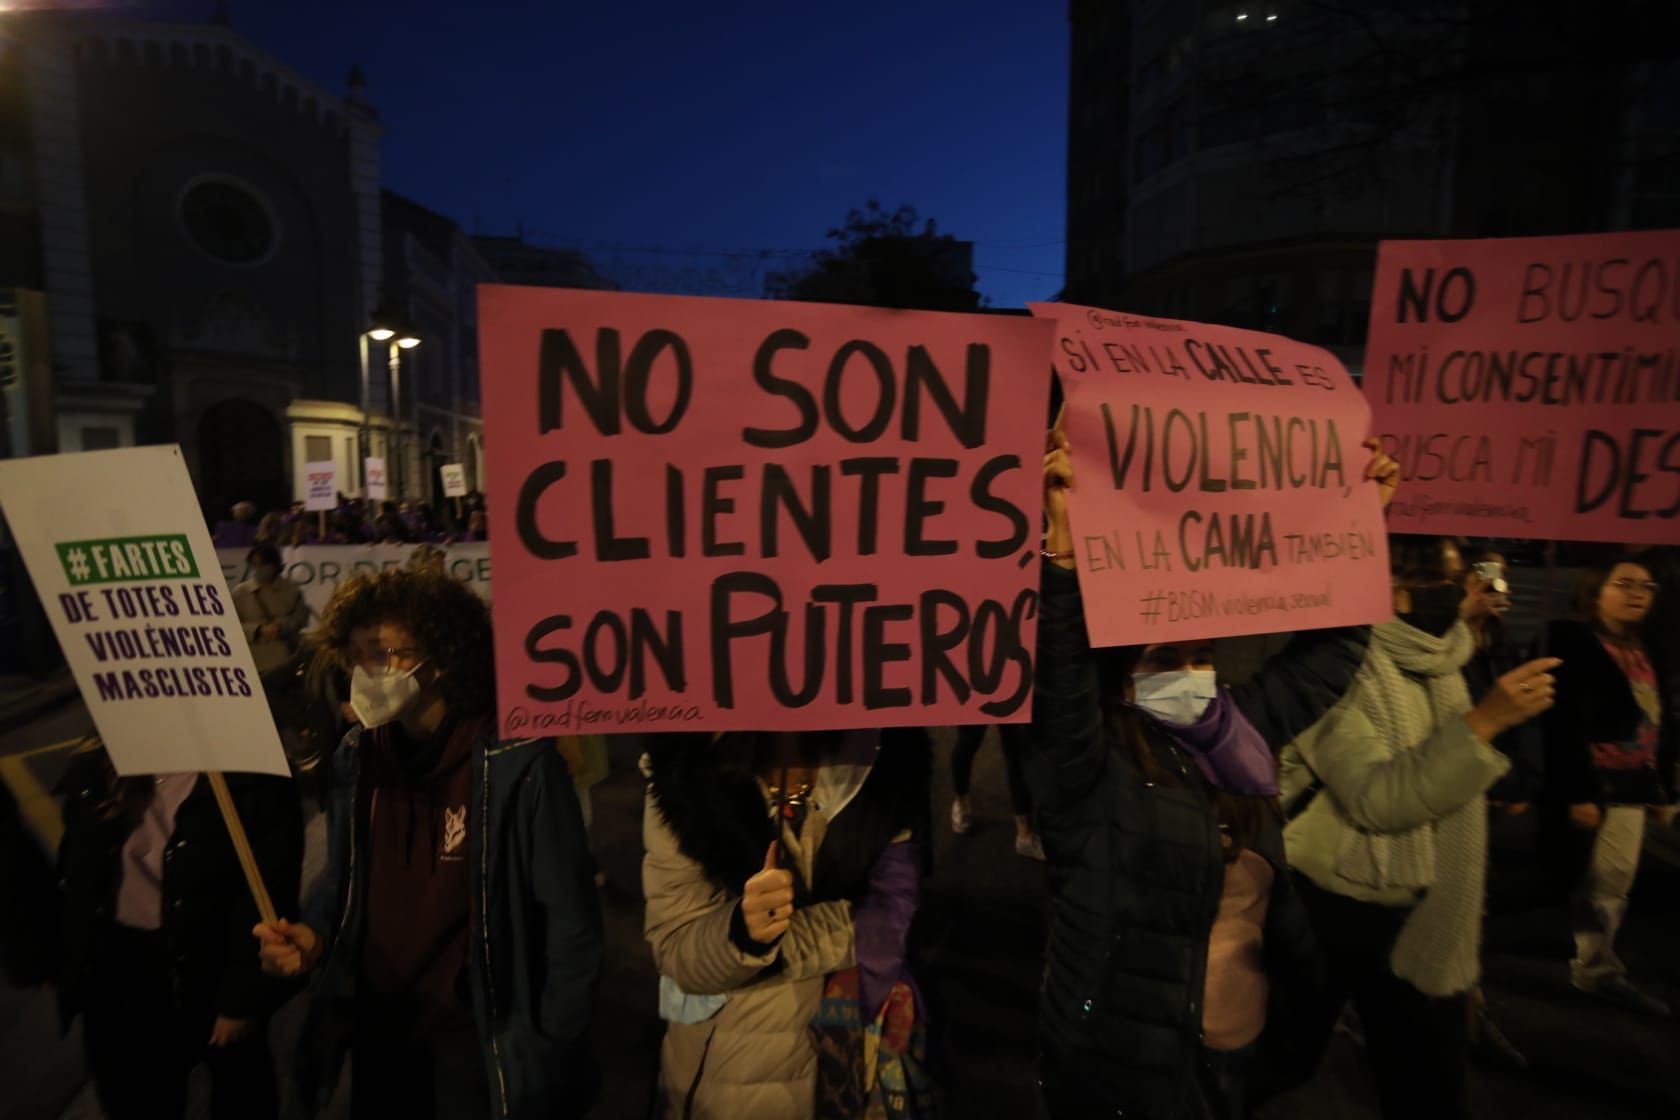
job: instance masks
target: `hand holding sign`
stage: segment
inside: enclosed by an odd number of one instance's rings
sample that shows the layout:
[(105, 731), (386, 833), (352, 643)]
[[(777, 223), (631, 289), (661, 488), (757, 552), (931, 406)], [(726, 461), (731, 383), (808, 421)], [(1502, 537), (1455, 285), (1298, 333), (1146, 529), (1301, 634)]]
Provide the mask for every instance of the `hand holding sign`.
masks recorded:
[(1376, 481), (1382, 507), (1386, 510), (1394, 498), (1400, 482), (1401, 472), (1399, 463), (1384, 452), (1380, 438), (1372, 436), (1364, 441), (1361, 446), (1373, 453), (1364, 473), (1366, 480)]
[(778, 844), (772, 841), (767, 851), (763, 868), (746, 882), (740, 904), (741, 913), (748, 937), (762, 945), (773, 944), (787, 932), (795, 908), (792, 872), (778, 868)]
[(1073, 539), (1068, 514), (1067, 493), (1074, 485), (1073, 467), (1066, 435), (1061, 427), (1059, 414), (1057, 425), (1049, 432), (1043, 466), (1044, 478), (1044, 504), (1047, 527), (1044, 550), (1059, 567), (1074, 568)]
[(272, 923), (264, 922), (254, 926), (252, 933), (259, 943), (259, 958), (264, 971), (280, 977), (292, 978), (307, 974), (314, 969), (324, 950), (324, 946), (316, 932), (306, 924), (281, 918)]

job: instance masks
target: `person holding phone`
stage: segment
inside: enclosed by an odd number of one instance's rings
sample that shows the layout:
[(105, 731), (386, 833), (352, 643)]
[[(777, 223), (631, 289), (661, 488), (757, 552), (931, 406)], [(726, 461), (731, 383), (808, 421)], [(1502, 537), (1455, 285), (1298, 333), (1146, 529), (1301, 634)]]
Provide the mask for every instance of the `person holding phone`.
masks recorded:
[(1502, 674), (1482, 698), (1473, 702), (1461, 670), (1474, 652), (1474, 640), (1461, 615), (1464, 593), (1463, 558), (1451, 537), (1390, 535), (1393, 619), (1373, 627), (1370, 652), (1346, 701), (1284, 751), (1280, 768), (1285, 802), (1294, 808), (1314, 790), (1323, 791), (1295, 814), (1285, 833), (1290, 862), (1329, 958), (1333, 990), (1353, 1001), (1363, 1025), (1379, 1104), (1385, 1120), (1464, 1116), (1470, 992), (1478, 985), (1487, 849), (1485, 793), (1512, 765), (1492, 744), (1500, 735), (1544, 712), (1553, 702), (1555, 658), (1533, 660)]

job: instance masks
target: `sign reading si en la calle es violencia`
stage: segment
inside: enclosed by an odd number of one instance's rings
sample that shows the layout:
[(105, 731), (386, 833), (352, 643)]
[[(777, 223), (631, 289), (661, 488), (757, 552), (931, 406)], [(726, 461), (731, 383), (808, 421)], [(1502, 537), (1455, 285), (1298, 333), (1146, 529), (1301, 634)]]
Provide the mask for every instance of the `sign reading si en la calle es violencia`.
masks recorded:
[(274, 723), (178, 447), (159, 446), (0, 461), (0, 501), (25, 563), (97, 728), (120, 775), (221, 770), (289, 774)]
[(1029, 720), (1038, 583), (1037, 540), (1051, 326), (1028, 318), (485, 285), (479, 288), (487, 470), (498, 527), (494, 544), (497, 677), (502, 732), (509, 735), (625, 730), (821, 729)]
[(1401, 463), (1403, 481), (1389, 514), (1395, 531), (1642, 544), (1680, 543), (1680, 230), (1491, 240), (1383, 242), (1379, 248), (1363, 384), (1387, 451)]
[(1369, 409), (1347, 372), (1329, 351), (1262, 332), (1069, 305), (1034, 303), (1032, 313), (1057, 320), (1059, 340), (1055, 361), (1068, 401), (1064, 424), (1077, 477), (1067, 499), (1088, 629), (1094, 645), (1124, 645), (1362, 624), (1392, 617), (1387, 539), (1377, 487), (1364, 481)]

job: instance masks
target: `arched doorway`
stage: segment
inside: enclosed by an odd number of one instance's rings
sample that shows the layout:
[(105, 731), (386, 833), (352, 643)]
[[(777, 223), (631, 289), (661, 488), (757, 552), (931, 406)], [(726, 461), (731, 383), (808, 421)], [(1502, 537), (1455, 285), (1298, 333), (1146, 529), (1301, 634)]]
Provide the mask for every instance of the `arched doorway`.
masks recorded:
[(281, 427), (267, 409), (251, 400), (234, 398), (219, 402), (206, 410), (198, 424), (199, 489), (201, 499), (211, 520), (224, 516), (235, 501), (250, 500), (262, 510), (284, 509), (291, 497), (285, 466), (285, 440)]

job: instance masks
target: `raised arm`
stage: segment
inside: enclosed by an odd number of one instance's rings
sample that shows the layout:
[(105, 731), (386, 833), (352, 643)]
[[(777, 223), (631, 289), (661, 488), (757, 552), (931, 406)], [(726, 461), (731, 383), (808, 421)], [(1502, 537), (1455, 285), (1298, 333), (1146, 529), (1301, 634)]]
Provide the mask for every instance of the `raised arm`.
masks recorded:
[(1042, 569), (1033, 722), (1035, 730), (1029, 749), (1023, 751), (1022, 763), (1036, 807), (1049, 811), (1065, 811), (1094, 789), (1107, 761), (1097, 658), (1089, 643), (1077, 575), (1073, 569), (1072, 536), (1067, 513), (1066, 491), (1075, 484), (1065, 435), (1059, 427), (1051, 431), (1043, 468), (1047, 556)]
[(1271, 657), (1252, 678), (1230, 688), (1232, 700), (1275, 751), (1318, 722), (1348, 692), (1365, 657), (1370, 639), (1369, 626), (1301, 631), (1283, 649)]

